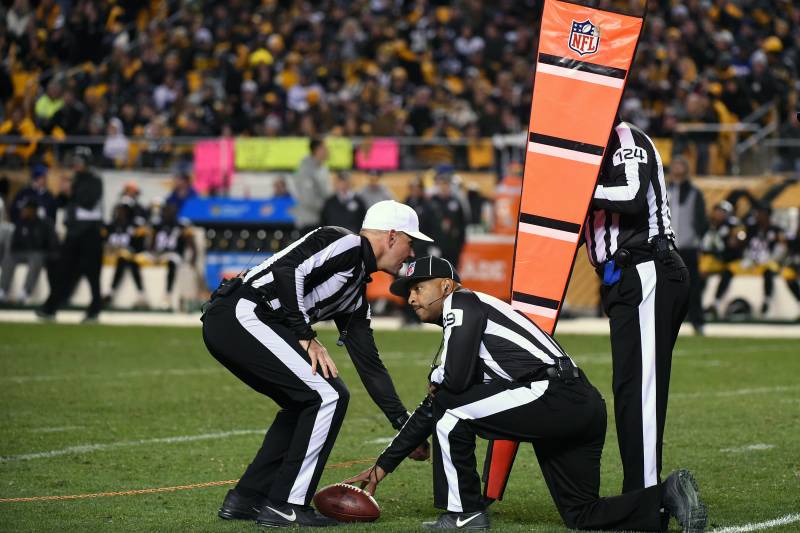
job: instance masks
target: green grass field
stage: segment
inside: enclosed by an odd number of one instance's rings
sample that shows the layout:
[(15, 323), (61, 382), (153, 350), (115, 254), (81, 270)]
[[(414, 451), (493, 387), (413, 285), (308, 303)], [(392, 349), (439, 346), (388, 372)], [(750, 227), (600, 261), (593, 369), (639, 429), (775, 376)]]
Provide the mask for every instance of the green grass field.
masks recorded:
[[(250, 460), (275, 412), (275, 405), (230, 376), (205, 350), (198, 328), (122, 327), (0, 324), (0, 498), (85, 494), (174, 486), (235, 479)], [(687, 466), (695, 472), (710, 511), (710, 528), (766, 521), (795, 513), (800, 509), (800, 342), (792, 340), (681, 338), (676, 348), (664, 453), (664, 472)], [(104, 530), (147, 531), (256, 531), (255, 524), (223, 522), (215, 516), (228, 485), (180, 491), (60, 501), (0, 502), (0, 531)], [(321, 484), (336, 482), (360, 471), (366, 464), (340, 466), (336, 463), (375, 458), (393, 433), (389, 425), (369, 399), (344, 351), (335, 347), (333, 332), (323, 332), (322, 339), (331, 350), (352, 395), (348, 415)], [(504, 531), (564, 531), (529, 446), (522, 447), (504, 500), (491, 508), (494, 528)], [(384, 514), (377, 523), (347, 529), (386, 531), (413, 530), (437, 513), (432, 504), (431, 464), (407, 462), (381, 484), (376, 495)], [(403, 400), (410, 409), (422, 398), (430, 358), (439, 344), (439, 335), (429, 331), (376, 332), (377, 342)], [(566, 336), (559, 338), (611, 405), (609, 344), (606, 337)], [(610, 418), (602, 469), (604, 495), (616, 494), (622, 482), (614, 425)], [(799, 521), (770, 531), (798, 531)]]

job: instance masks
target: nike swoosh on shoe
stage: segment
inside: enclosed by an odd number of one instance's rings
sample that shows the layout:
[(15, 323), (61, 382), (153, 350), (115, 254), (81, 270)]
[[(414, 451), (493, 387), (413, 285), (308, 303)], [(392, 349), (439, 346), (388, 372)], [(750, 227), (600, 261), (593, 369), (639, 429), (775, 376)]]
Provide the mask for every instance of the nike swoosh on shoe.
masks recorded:
[(456, 527), (460, 528), (467, 524), (477, 517), (482, 513), (479, 512), (463, 521), (462, 522), (461, 518), (457, 518), (456, 523)]
[(285, 514), (271, 507), (267, 506), (268, 510), (269, 509), (286, 520), (294, 522), (296, 519), (296, 514), (293, 508), (291, 514)]

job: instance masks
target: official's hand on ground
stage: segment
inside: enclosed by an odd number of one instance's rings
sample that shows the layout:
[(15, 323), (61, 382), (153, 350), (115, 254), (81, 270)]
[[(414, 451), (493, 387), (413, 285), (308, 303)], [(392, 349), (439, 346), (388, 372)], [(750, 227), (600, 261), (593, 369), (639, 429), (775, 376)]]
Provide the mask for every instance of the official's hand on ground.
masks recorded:
[(430, 447), (427, 440), (422, 443), (410, 453), (408, 457), (413, 460), (418, 461), (423, 461), (427, 460), (430, 456)]
[(380, 467), (376, 465), (373, 465), (359, 474), (342, 482), (344, 483), (354, 485), (360, 484), (360, 488), (372, 495), (376, 493), (377, 485), (386, 477), (386, 472)]

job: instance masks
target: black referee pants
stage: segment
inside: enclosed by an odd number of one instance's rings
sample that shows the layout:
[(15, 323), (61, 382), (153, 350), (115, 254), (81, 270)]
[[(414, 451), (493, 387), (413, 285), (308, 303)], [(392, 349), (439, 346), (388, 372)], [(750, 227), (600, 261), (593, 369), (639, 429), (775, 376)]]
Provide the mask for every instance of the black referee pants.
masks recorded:
[(610, 319), (610, 330), (613, 366), (613, 387), (617, 434), (624, 474), (622, 492), (626, 492), (659, 484), (662, 461), (662, 446), (670, 379), (672, 352), (681, 324), (686, 317), (689, 297), (689, 285), (688, 272), (677, 252), (673, 251), (668, 261), (653, 260), (623, 268), (620, 279), (614, 286), (602, 286), (601, 295), (605, 310)]
[(679, 253), (689, 273), (689, 287), (690, 289), (688, 299), (688, 318), (692, 325), (696, 328), (702, 327), (705, 323), (702, 306), (703, 285), (699, 270), (699, 250), (695, 248), (679, 249)]
[(207, 348), (216, 359), (247, 385), (274, 400), (281, 408), (266, 434), (262, 446), (236, 486), (245, 494), (255, 493), (268, 497), (276, 506), (286, 502), (307, 506), (314, 495), (321, 475), (344, 418), (350, 394), (340, 378), (325, 379), (321, 373), (312, 374), (310, 360), (291, 331), (279, 322), (270, 320), (257, 311), (256, 298), (250, 288), (245, 286), (213, 302), (204, 315), (203, 335)]
[(581, 529), (661, 531), (661, 485), (609, 498), (599, 498), (600, 462), (606, 431), (606, 412), (605, 403), (598, 391), (582, 376), (569, 384), (559, 380), (539, 381), (508, 389), (496, 382), (474, 386), (459, 395), (439, 390), (434, 399), (434, 502), (437, 507), (455, 512), (470, 512), (484, 509), (474, 451), (476, 435), (487, 439), (506, 439), (532, 443), (546, 483), (566, 527)]
[(79, 234), (73, 235), (68, 234), (60, 250), (60, 254), (57, 264), (58, 273), (55, 277), (55, 283), (51, 287), (49, 295), (42, 308), (46, 313), (51, 314), (68, 304), (71, 297), (81, 278), (85, 276), (89, 284), (91, 293), (91, 301), (86, 313), (88, 317), (98, 317), (102, 307), (102, 300), (100, 288), (100, 280), (103, 246), (100, 229), (99, 225), (87, 228)]

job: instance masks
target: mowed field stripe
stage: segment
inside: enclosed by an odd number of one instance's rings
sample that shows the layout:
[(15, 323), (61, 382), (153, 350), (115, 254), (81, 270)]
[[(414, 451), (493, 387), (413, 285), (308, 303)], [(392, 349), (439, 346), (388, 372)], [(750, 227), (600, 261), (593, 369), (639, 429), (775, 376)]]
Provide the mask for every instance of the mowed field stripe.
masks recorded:
[(12, 462), (36, 459), (50, 458), (70, 454), (82, 454), (111, 449), (152, 444), (166, 444), (218, 439), (222, 439), (241, 435), (264, 434), (265, 429), (245, 429), (222, 432), (157, 438), (81, 445), (54, 450), (6, 456), (0, 456), (0, 462)]
[[(245, 429), (222, 432), (158, 438), (79, 445), (55, 450), (5, 456), (0, 456), (0, 463), (6, 463), (37, 459), (43, 459), (72, 454), (83, 454), (123, 447), (129, 447), (153, 444), (167, 444), (219, 439), (243, 435), (258, 434), (262, 435), (267, 431), (264, 429)], [(383, 417), (383, 414), (363, 417), (347, 418), (348, 422), (373, 422)]]
[[(4, 376), (0, 377), (0, 382), (7, 382), (19, 384), (38, 382), (85, 379), (121, 379), (141, 377), (178, 376), (190, 376), (220, 373), (224, 373), (225, 369), (221, 367), (206, 367), (202, 368), (144, 369), (118, 372), (111, 374), (92, 373), (86, 374), (69, 374)], [(720, 348), (707, 350), (677, 349), (673, 351), (673, 357), (695, 357), (709, 355), (774, 352), (797, 348), (795, 344), (778, 344), (780, 345), (727, 348)], [(402, 360), (416, 363), (421, 361), (428, 365), (428, 353), (421, 352), (383, 351), (380, 357), (385, 360)], [(595, 363), (599, 362), (611, 364), (611, 350), (600, 352), (573, 352), (571, 355), (584, 363)]]
[[(765, 346), (748, 346), (724, 348), (702, 349), (697, 349), (681, 348), (673, 350), (673, 358), (685, 358), (689, 357), (694, 358), (712, 355), (736, 355), (744, 353), (758, 353), (783, 352), (787, 350), (795, 350), (798, 344), (780, 344)], [(591, 363), (601, 362), (609, 364), (612, 363), (610, 347), (607, 351), (580, 352), (580, 351), (571, 352), (570, 355), (580, 363), (593, 362)]]
[[(119, 496), (160, 493), (211, 487), (215, 486), (236, 484), (239, 480), (233, 479), (231, 480), (217, 481), (166, 487), (157, 487), (124, 491), (92, 493), (72, 495), (64, 495), (42, 496), (10, 498), (0, 498), (0, 503), (23, 502), (72, 500)], [(366, 458), (341, 462), (328, 465), (325, 467), (330, 469), (339, 468), (348, 468), (354, 465), (361, 464), (370, 463), (375, 460), (371, 458)]]
[(749, 395), (778, 393), (795, 391), (800, 390), (800, 385), (788, 385), (784, 386), (760, 387), (713, 391), (706, 391), (675, 393), (670, 393), (669, 399), (688, 399), (706, 397), (729, 397)]
[(758, 451), (769, 450), (775, 448), (776, 446), (772, 444), (757, 443), (755, 444), (747, 445), (739, 447), (735, 447), (727, 448), (720, 449), (720, 452), (727, 453), (742, 453), (752, 451)]
[(217, 368), (197, 368), (175, 369), (145, 370), (138, 370), (119, 372), (112, 374), (69, 374), (47, 375), (11, 376), (0, 377), (0, 382), (8, 382), (20, 384), (34, 382), (85, 379), (112, 379), (116, 378), (121, 379), (137, 377), (182, 376), (190, 376), (223, 372), (224, 368), (221, 367)]
[[(151, 444), (165, 444), (227, 438), (234, 436), (254, 434), (262, 434), (265, 429), (250, 429), (195, 435), (181, 436), (91, 444), (74, 446), (55, 450), (5, 456), (0, 456), (0, 463), (49, 458), (70, 454), (83, 454), (115, 448), (137, 446)], [(769, 394), (796, 391), (800, 389), (800, 385), (779, 386), (713, 391), (683, 392), (670, 393), (670, 399), (693, 399), (707, 397), (730, 397), (761, 394)]]
[(779, 518), (757, 523), (753, 523), (736, 526), (729, 526), (718, 529), (714, 529), (708, 533), (744, 533), (772, 528), (790, 524), (797, 522), (800, 522), (800, 513), (794, 513)]

